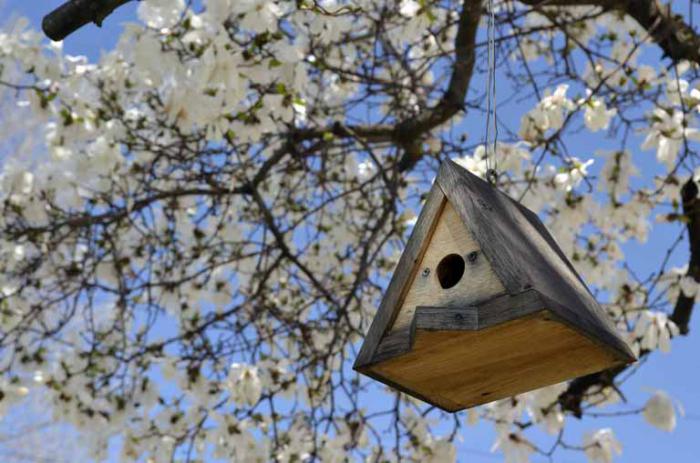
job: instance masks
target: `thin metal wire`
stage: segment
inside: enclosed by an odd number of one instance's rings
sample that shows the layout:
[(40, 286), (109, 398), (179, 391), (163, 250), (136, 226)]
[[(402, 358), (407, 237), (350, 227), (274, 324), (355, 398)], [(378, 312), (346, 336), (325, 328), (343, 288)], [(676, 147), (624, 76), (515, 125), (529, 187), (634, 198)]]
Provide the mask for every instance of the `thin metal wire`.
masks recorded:
[[(486, 90), (486, 99), (487, 113), (484, 145), (485, 149), (485, 161), (487, 170), (486, 175), (488, 181), (494, 185), (498, 180), (496, 151), (497, 147), (498, 131), (496, 104), (496, 84), (495, 73), (496, 57), (495, 34), (495, 17), (494, 0), (488, 0), (489, 13), (488, 18), (487, 37), (488, 45), (487, 49), (488, 59), (488, 68)], [(491, 140), (491, 131), (493, 127), (493, 140)]]

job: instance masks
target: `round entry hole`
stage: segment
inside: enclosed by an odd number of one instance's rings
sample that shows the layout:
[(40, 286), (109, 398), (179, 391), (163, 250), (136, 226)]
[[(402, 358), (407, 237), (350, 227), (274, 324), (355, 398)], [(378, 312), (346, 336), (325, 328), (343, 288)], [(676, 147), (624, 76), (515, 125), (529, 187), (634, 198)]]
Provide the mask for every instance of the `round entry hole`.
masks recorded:
[(445, 289), (453, 287), (459, 282), (463, 275), (465, 270), (465, 263), (462, 257), (457, 254), (449, 254), (442, 259), (438, 265), (436, 271), (438, 279), (442, 288)]

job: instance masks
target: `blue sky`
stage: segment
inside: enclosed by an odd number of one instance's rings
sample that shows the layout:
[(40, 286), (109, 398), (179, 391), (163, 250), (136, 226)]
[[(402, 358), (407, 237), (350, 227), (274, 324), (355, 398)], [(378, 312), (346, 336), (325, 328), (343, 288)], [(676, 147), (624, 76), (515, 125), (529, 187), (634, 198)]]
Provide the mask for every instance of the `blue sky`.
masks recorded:
[[(567, 434), (571, 443), (578, 443), (583, 432), (606, 426), (613, 427), (624, 448), (623, 455), (615, 460), (622, 463), (693, 462), (698, 460), (699, 449), (696, 441), (700, 436), (700, 351), (700, 324), (697, 314), (691, 324), (691, 336), (674, 340), (672, 354), (653, 354), (647, 363), (635, 377), (627, 383), (624, 389), (632, 406), (642, 406), (649, 396), (649, 390), (653, 388), (663, 389), (682, 404), (686, 412), (686, 418), (680, 417), (676, 431), (668, 434), (651, 427), (638, 415), (582, 421), (568, 418)], [(123, 22), (135, 19), (136, 2), (121, 8), (106, 20), (101, 29), (89, 24), (64, 42), (65, 53), (86, 55), (92, 60), (99, 59), (100, 51), (109, 49), (115, 42), (121, 30)], [(675, 226), (656, 226), (647, 243), (641, 245), (629, 244), (626, 249), (630, 266), (643, 276), (655, 270), (666, 250), (666, 245), (679, 231)], [(464, 442), (459, 445), (458, 461), (463, 462), (493, 462), (501, 459), (501, 455), (488, 453), (495, 437), (490, 424), (482, 424), (475, 427), (464, 427), (462, 434)], [(63, 2), (55, 0), (36, 2), (24, 0), (0, 0), (0, 16), (4, 21), (18, 15), (28, 17), (35, 28), (39, 28), (42, 16)], [(593, 153), (600, 148), (601, 137), (578, 136), (575, 141), (576, 155), (582, 158), (593, 157)], [(635, 161), (645, 176), (658, 169), (652, 152), (641, 152), (635, 147)], [(483, 121), (480, 115), (468, 115), (465, 124), (472, 141), (479, 139), (483, 130)], [(522, 108), (507, 107), (501, 110), (498, 115), (511, 124), (518, 120), (523, 112), (529, 109), (529, 105)], [(586, 461), (582, 454), (568, 452), (556, 453), (555, 462), (575, 462)], [(687, 261), (686, 244), (673, 258), (674, 265), (681, 265)], [(549, 461), (541, 457), (534, 457), (533, 462)], [(472, 84), (479, 86), (484, 85), (477, 81)], [(507, 90), (499, 94), (507, 95)]]

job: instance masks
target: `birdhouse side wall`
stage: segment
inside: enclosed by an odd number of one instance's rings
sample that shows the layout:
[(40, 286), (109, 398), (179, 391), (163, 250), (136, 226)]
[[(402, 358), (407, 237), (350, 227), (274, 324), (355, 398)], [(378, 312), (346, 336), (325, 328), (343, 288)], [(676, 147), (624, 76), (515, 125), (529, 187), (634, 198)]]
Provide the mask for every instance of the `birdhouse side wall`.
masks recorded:
[(537, 216), (500, 191), (454, 163), (446, 162), (441, 168), (438, 178), (438, 183), (457, 212), (491, 261), (494, 270), (510, 293), (514, 294), (529, 288), (535, 289), (552, 302), (548, 306), (572, 326), (616, 352), (621, 358), (630, 361), (635, 358), (629, 347), (616, 331), (610, 319), (591, 294), (573, 267)]

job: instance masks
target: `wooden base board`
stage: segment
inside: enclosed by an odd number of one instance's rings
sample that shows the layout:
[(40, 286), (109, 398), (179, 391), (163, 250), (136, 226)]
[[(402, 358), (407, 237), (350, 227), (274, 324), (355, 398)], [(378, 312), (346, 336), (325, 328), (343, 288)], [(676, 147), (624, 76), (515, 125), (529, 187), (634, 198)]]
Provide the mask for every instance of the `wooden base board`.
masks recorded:
[(605, 369), (620, 363), (619, 358), (603, 347), (552, 317), (549, 311), (543, 310), (532, 315), (478, 331), (440, 331), (416, 330), (411, 352), (367, 367), (375, 376), (451, 412), (500, 399)]

